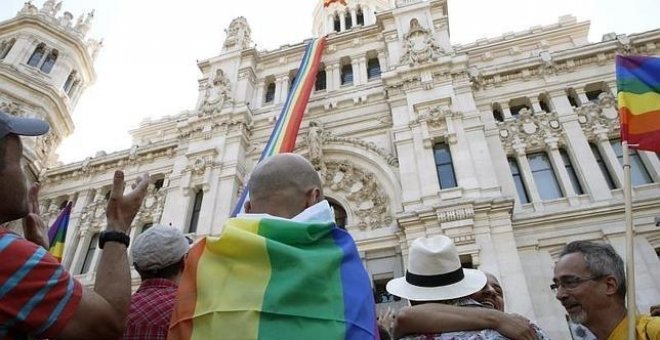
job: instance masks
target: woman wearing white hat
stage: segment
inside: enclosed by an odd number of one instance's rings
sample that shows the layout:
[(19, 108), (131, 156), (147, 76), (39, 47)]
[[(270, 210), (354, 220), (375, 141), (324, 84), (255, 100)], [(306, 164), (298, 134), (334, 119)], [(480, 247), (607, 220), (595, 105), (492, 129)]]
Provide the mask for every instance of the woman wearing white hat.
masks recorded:
[[(402, 309), (394, 332), (395, 338), (407, 334), (420, 334), (435, 333), (423, 339), (507, 339), (504, 335), (516, 339), (545, 339), (544, 335), (526, 319), (520, 316), (503, 313), (503, 296), (496, 278), (491, 274), (486, 274), (478, 270), (462, 268), (458, 254), (452, 240), (445, 236), (440, 235), (432, 237), (416, 239), (410, 247), (408, 270), (405, 277), (394, 279), (388, 282), (387, 290), (392, 294), (408, 299), (413, 307)], [(475, 307), (488, 307), (493, 308), (465, 308), (466, 306)]]

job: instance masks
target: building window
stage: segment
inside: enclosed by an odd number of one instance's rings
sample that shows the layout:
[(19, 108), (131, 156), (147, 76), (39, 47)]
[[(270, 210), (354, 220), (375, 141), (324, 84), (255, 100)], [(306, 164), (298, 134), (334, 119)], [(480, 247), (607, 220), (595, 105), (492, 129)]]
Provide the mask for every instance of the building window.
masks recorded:
[(203, 198), (203, 190), (199, 189), (197, 192), (194, 199), (193, 207), (189, 224), (188, 233), (196, 233), (197, 229), (199, 217), (201, 210)]
[(528, 155), (527, 156), (535, 183), (542, 200), (551, 200), (563, 197), (562, 192), (551, 163), (546, 153), (542, 152)]
[(538, 99), (539, 101), (539, 105), (542, 111), (549, 113), (551, 112), (550, 102), (546, 96), (542, 94), (543, 95), (540, 95)]
[(289, 86), (289, 91), (292, 89), (295, 83), (297, 76), (297, 70), (292, 70), (294, 71), (290, 71), (289, 76), (290, 81)]
[(45, 45), (41, 42), (35, 49), (28, 61), (28, 65), (30, 66), (37, 67), (42, 59), (44, 55), (45, 51)]
[(160, 190), (164, 185), (164, 178), (159, 178), (161, 179), (157, 179), (154, 183), (154, 187), (156, 191)]
[(69, 91), (72, 87), (76, 77), (76, 73), (78, 73), (74, 70), (75, 71), (71, 71), (67, 79), (64, 84), (63, 89), (65, 92), (69, 93)]
[(531, 105), (530, 104), (529, 100), (526, 98), (517, 98), (510, 101), (509, 104), (510, 111), (512, 116), (517, 117), (520, 113), (521, 110), (524, 109), (530, 110)]
[(334, 212), (335, 220), (337, 227), (345, 230), (346, 229), (347, 221), (347, 215), (346, 211), (339, 203), (332, 199), (328, 198), (326, 198), (328, 201)]
[(98, 246), (98, 241), (100, 233), (95, 233), (91, 238), (87, 248), (81, 269), (79, 274), (86, 274), (89, 270), (92, 264), (96, 250)]
[(4, 41), (0, 47), (0, 59), (4, 59), (8, 54), (12, 48), (16, 40), (13, 38), (8, 41)]
[(344, 16), (345, 22), (345, 29), (347, 30), (351, 29), (353, 25), (352, 21), (351, 14), (347, 11)]
[(576, 108), (580, 106), (580, 102), (578, 98), (578, 96), (574, 89), (571, 88), (566, 91), (568, 101), (572, 107)]
[(268, 84), (267, 87), (265, 95), (265, 103), (270, 103), (274, 101), (275, 91), (275, 84), (271, 82), (271, 83)]
[[(631, 179), (633, 186), (637, 186), (652, 183), (652, 180), (648, 171), (642, 161), (638, 152), (634, 149), (630, 148), (629, 150), (630, 154), (631, 172)], [(623, 151), (620, 139), (612, 139), (610, 143), (621, 165), (623, 165)]]
[(601, 154), (596, 145), (592, 144), (590, 144), (591, 149), (594, 156), (603, 176), (605, 179), (610, 189), (614, 189), (617, 187), (616, 186), (612, 177), (603, 159)]
[(503, 122), (504, 120), (504, 116), (502, 110), (502, 109), (499, 103), (495, 103), (492, 105), (492, 109), (493, 117), (496, 121)]
[(349, 85), (353, 84), (353, 72), (352, 65), (349, 63), (342, 65), (341, 72), (341, 85)]
[(359, 25), (364, 26), (364, 14), (362, 9), (359, 6), (356, 12), (356, 19), (357, 23), (355, 24)]
[(340, 18), (338, 14), (335, 14), (333, 22), (333, 27), (335, 32), (340, 32), (341, 28)]
[(378, 58), (371, 58), (368, 60), (367, 67), (368, 79), (370, 80), (376, 78), (380, 78), (381, 74), (381, 70)]
[(322, 69), (318, 71), (315, 82), (315, 91), (318, 91), (325, 90), (327, 85), (326, 84), (327, 78), (325, 69)]
[(143, 233), (153, 226), (153, 223), (145, 223), (142, 227), (140, 233)]
[(440, 188), (445, 189), (455, 187), (457, 186), (457, 183), (453, 166), (451, 154), (450, 150), (449, 145), (442, 143), (434, 145), (434, 155)]
[(49, 53), (44, 62), (41, 66), (40, 70), (45, 73), (50, 73), (51, 70), (57, 60), (59, 54), (57, 50), (53, 50)]
[(559, 149), (564, 165), (569, 177), (575, 193), (578, 195), (584, 194), (584, 192), (576, 172), (572, 165), (571, 160), (568, 154), (564, 149)]
[(462, 268), (471, 269), (476, 269), (473, 262), (472, 257), (470, 254), (462, 254), (464, 255), (459, 255), (459, 257), (461, 265)]
[(584, 89), (585, 90), (585, 94), (588, 100), (592, 102), (598, 101), (599, 99), (600, 94), (605, 92), (606, 87), (604, 83), (600, 82), (596, 83), (594, 83), (586, 85)]
[(525, 204), (530, 202), (528, 193), (524, 182), (517, 162), (515, 159), (509, 158), (508, 160), (513, 179), (519, 199), (521, 204)]

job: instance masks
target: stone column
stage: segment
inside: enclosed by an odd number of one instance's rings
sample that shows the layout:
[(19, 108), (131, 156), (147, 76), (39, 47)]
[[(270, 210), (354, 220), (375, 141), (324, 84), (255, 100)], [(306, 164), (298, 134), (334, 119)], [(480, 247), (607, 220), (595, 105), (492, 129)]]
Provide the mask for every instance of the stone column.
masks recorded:
[(500, 106), (502, 110), (503, 115), (503, 119), (506, 120), (512, 118), (512, 116), (511, 111), (507, 102), (503, 102), (505, 103), (500, 103)]
[(283, 84), (283, 80), (281, 77), (277, 77), (275, 81), (275, 92), (273, 102), (273, 104), (278, 104), (280, 101), (282, 90)]
[(606, 133), (602, 133), (597, 136), (597, 146), (600, 153), (606, 165), (617, 188), (623, 188), (623, 171), (622, 166), (610, 143), (609, 138)]
[[(381, 50), (382, 51), (378, 51), (377, 57), (379, 61), (380, 69), (381, 67), (381, 72), (384, 72), (388, 70), (387, 58), (386, 57), (385, 52)], [(366, 16), (365, 19), (366, 21)]]
[(543, 112), (543, 111), (540, 105), (538, 98), (534, 97), (529, 98), (529, 99), (532, 105), (532, 110), (534, 114), (537, 114)]
[(352, 27), (358, 26), (357, 25), (357, 16), (356, 9), (354, 8), (350, 8), (350, 12), (352, 23)]
[(336, 62), (338, 63), (334, 63), (331, 67), (331, 73), (330, 75), (326, 74), (327, 77), (331, 77), (333, 86), (331, 90), (336, 90), (340, 88), (341, 86), (340, 63)]
[(539, 193), (534, 180), (532, 171), (526, 156), (525, 145), (514, 145), (515, 156), (518, 166), (530, 200), (533, 204), (536, 210), (542, 210), (542, 200)]
[(352, 69), (353, 75), (353, 86), (356, 86), (362, 84), (362, 79), (360, 69), (359, 60), (352, 57), (351, 62)]
[(364, 84), (368, 83), (369, 80), (367, 72), (367, 66), (366, 57), (363, 56), (359, 58), (359, 62), (360, 76), (362, 80), (362, 82), (360, 83)]
[(552, 166), (554, 169), (562, 191), (565, 197), (567, 197), (571, 206), (578, 205), (577, 195), (575, 191), (564, 163), (561, 155), (559, 151), (556, 139), (552, 141), (546, 141), (546, 152), (548, 153)]
[(342, 32), (346, 30), (345, 13), (345, 11), (341, 11), (339, 12), (340, 20), (340, 32)]
[(290, 79), (288, 75), (286, 75), (282, 77), (280, 85), (281, 86), (281, 90), (280, 97), (278, 103), (284, 103), (286, 100), (288, 95), (290, 84)]
[(254, 109), (258, 109), (262, 107), (265, 100), (264, 87), (265, 89), (265, 80), (262, 79), (258, 81), (255, 97), (253, 100), (254, 105), (253, 107)]
[(589, 100), (585, 93), (584, 89), (580, 88), (575, 88), (575, 91), (578, 96), (579, 102), (580, 100), (580, 105), (583, 105), (589, 102)]

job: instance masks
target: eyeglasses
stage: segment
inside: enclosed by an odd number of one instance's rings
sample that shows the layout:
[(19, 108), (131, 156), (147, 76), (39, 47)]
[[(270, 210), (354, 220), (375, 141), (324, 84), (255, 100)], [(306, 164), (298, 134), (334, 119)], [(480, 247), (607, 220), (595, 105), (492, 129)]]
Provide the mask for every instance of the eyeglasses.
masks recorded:
[(556, 294), (560, 288), (562, 288), (569, 291), (575, 289), (580, 285), (585, 282), (593, 280), (594, 281), (598, 280), (604, 277), (602, 274), (598, 276), (582, 278), (576, 277), (569, 277), (565, 279), (556, 282), (550, 285), (552, 292)]

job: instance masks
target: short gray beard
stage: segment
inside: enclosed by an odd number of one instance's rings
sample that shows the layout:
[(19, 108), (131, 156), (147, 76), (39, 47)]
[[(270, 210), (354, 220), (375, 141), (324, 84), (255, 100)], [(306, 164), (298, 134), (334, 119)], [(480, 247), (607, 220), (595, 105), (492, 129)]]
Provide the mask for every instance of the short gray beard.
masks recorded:
[(586, 322), (587, 318), (587, 313), (583, 310), (582, 310), (576, 314), (569, 314), (569, 316), (570, 320), (574, 323), (580, 324), (584, 324)]

